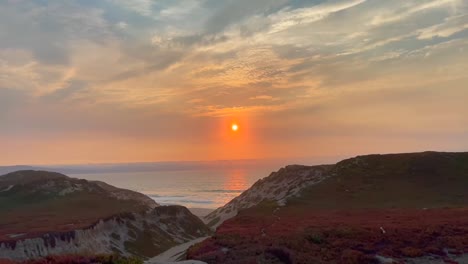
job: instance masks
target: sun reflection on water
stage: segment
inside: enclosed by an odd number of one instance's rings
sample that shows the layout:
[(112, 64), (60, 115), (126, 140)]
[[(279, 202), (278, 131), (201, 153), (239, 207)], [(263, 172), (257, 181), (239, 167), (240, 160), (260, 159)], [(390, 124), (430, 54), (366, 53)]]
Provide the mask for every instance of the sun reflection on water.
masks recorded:
[(226, 180), (222, 188), (227, 191), (224, 196), (219, 196), (217, 203), (221, 204), (225, 204), (235, 197), (241, 194), (242, 192), (250, 187), (247, 177), (247, 171), (240, 169), (230, 171), (226, 176)]

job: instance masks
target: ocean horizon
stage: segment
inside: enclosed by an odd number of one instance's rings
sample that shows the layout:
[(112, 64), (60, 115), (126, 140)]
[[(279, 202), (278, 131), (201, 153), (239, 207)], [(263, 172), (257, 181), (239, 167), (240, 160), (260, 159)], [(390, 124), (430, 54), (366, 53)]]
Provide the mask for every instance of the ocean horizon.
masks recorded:
[(180, 205), (191, 208), (215, 209), (224, 205), (250, 187), (257, 181), (262, 178), (266, 177), (272, 172), (280, 168), (266, 167), (257, 168), (247, 167), (227, 167), (229, 168), (197, 169), (162, 171), (151, 171), (96, 173), (91, 173), (69, 174), (70, 177), (79, 178), (81, 179), (102, 181), (120, 188), (124, 188), (142, 193), (148, 196), (161, 205)]
[[(145, 194), (161, 205), (181, 205), (189, 208), (214, 209), (223, 206), (249, 188), (257, 181), (268, 176), (273, 172), (289, 164), (296, 164), (300, 163), (310, 165), (310, 162), (269, 160), (253, 160), (246, 159), (240, 160), (196, 161), (154, 162), (126, 163), (88, 164), (62, 165), (30, 165), (0, 166), (0, 175), (20, 170), (42, 170), (62, 173), (70, 177), (95, 181), (101, 181), (120, 188), (131, 190)], [(329, 157), (313, 158), (313, 164), (333, 163), (334, 158)]]

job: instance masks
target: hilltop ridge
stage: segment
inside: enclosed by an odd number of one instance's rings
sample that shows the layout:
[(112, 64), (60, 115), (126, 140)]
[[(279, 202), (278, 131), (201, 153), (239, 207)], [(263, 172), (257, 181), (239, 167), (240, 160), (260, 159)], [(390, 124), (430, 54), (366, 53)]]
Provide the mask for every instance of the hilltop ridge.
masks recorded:
[(254, 262), (277, 263), (369, 263), (398, 263), (410, 261), (417, 263), (455, 263), (468, 260), (468, 191), (468, 153), (423, 152), (412, 153), (359, 156), (341, 161), (334, 165), (306, 166), (287, 166), (259, 181), (250, 188), (227, 204), (205, 217), (205, 222), (216, 229), (216, 234), (211, 238), (191, 248), (188, 257), (210, 263), (245, 263)]
[(77, 179), (53, 172), (28, 170), (15, 172), (0, 176), (0, 215), (0, 256), (15, 260), (21, 260), (53, 255), (82, 254), (116, 254), (124, 256), (136, 256), (145, 259), (156, 255), (175, 245), (209, 234), (210, 230), (194, 215), (187, 208), (180, 206), (160, 206), (150, 198), (137, 192), (118, 188), (102, 182)]
[(332, 209), (361, 207), (365, 208), (378, 207), (435, 207), (465, 205), (468, 200), (468, 192), (464, 191), (468, 183), (468, 153), (430, 152), (418, 153), (388, 154), (376, 154), (359, 156), (343, 160), (333, 165), (306, 166), (302, 165), (288, 165), (258, 181), (250, 188), (224, 206), (205, 216), (204, 220), (209, 226), (216, 228), (224, 221), (236, 215), (238, 211), (252, 207), (259, 204), (263, 201), (275, 201), (281, 206), (288, 202), (305, 203), (310, 207)]

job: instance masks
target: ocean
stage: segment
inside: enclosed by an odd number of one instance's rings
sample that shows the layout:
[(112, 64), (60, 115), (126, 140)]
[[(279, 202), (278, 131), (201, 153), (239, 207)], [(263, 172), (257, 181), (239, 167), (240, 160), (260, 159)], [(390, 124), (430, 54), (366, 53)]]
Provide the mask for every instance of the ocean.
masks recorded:
[(246, 167), (241, 167), (237, 168), (233, 167), (223, 168), (218, 167), (211, 169), (202, 168), (180, 170), (131, 172), (91, 173), (69, 174), (72, 177), (90, 180), (97, 180), (102, 181), (117, 187), (133, 190), (147, 195), (162, 205), (181, 205), (191, 208), (196, 208), (215, 209), (224, 205), (250, 187), (258, 180), (267, 176), (273, 171), (278, 169), (278, 167), (268, 167), (254, 168), (250, 166)]

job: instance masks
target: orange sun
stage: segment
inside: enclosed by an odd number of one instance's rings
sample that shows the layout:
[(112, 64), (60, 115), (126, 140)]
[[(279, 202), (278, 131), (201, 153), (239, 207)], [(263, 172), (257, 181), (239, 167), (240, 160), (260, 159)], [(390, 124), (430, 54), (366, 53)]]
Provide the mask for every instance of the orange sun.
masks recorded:
[(232, 131), (237, 131), (238, 129), (239, 128), (237, 124), (232, 124), (231, 127)]

